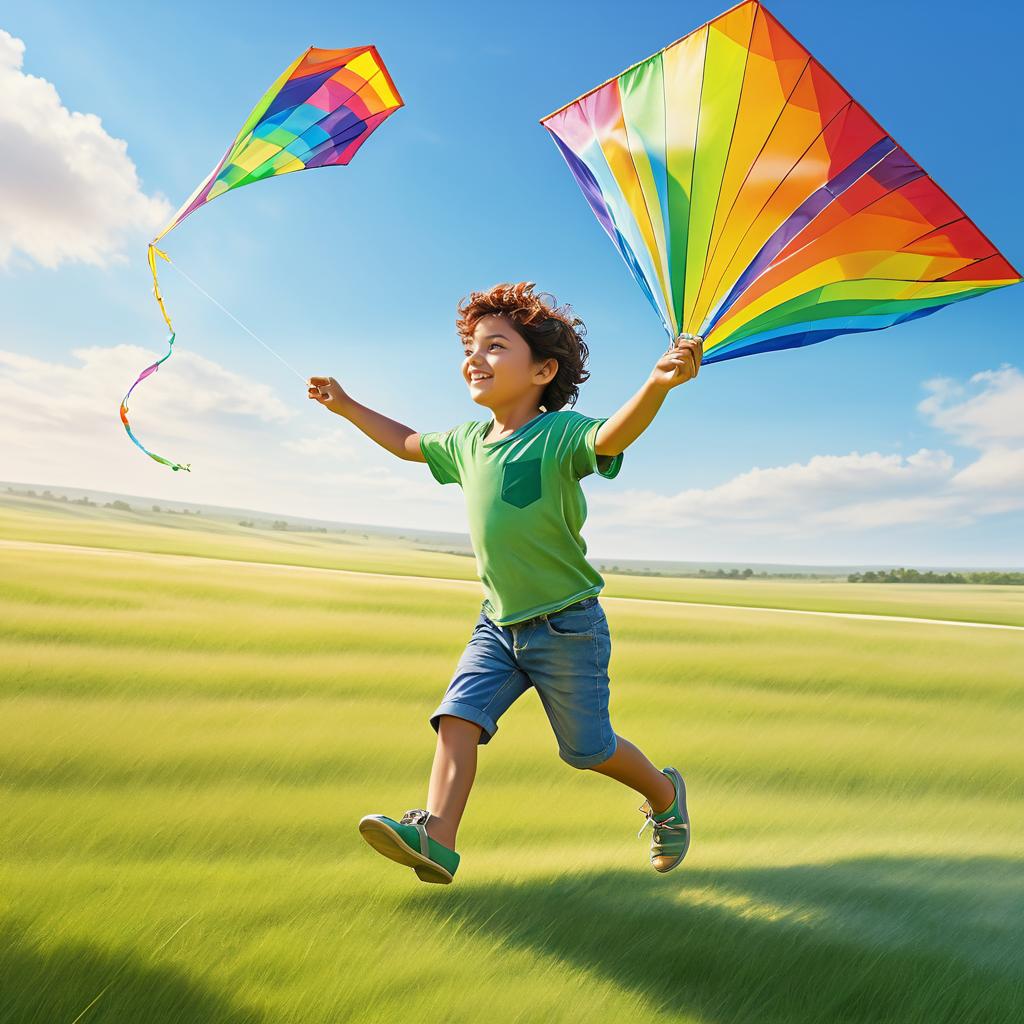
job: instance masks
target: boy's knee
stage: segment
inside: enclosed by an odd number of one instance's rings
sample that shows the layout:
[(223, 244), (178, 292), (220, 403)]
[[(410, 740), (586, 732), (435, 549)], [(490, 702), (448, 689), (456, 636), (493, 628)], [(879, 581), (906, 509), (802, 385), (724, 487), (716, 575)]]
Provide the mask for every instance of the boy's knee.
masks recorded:
[(570, 759), (564, 755), (560, 754), (561, 759), (570, 767), (579, 771), (588, 770), (599, 769), (608, 758), (604, 754), (599, 755), (599, 760), (588, 758), (581, 759), (577, 758)]
[(618, 737), (614, 737), (608, 747), (591, 755), (576, 755), (561, 749), (559, 751), (559, 757), (571, 767), (580, 770), (596, 769), (600, 770), (605, 763), (614, 755), (618, 746)]

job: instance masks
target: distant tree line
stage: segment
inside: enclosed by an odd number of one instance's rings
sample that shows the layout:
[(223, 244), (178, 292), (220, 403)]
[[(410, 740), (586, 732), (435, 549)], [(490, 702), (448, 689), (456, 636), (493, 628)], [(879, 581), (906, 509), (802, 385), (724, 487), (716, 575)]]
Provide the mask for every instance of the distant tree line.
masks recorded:
[(599, 564), (598, 569), (602, 572), (611, 572), (630, 575), (681, 578), (699, 578), (741, 580), (748, 579), (834, 579), (839, 578), (834, 574), (824, 574), (793, 572), (782, 572), (770, 573), (766, 571), (756, 572), (748, 567), (742, 570), (736, 568), (730, 569), (701, 569), (696, 572), (662, 571), (638, 568), (620, 567), (616, 564), (611, 565)]
[(850, 574), (847, 578), (851, 583), (935, 583), (1024, 585), (1024, 573), (1003, 571), (981, 571), (936, 573), (932, 571), (922, 572), (914, 569), (899, 568), (895, 569), (871, 571)]

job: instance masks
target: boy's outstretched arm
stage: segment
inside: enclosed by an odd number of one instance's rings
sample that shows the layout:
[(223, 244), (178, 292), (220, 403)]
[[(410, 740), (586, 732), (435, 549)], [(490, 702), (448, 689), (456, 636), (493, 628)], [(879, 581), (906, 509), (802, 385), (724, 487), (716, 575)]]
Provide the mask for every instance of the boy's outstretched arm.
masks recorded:
[(314, 376), (309, 378), (308, 397), (333, 412), (347, 419), (378, 444), (401, 459), (408, 461), (426, 462), (419, 445), (419, 433), (402, 424), (358, 403), (347, 394), (333, 377)]
[(622, 452), (639, 437), (650, 424), (671, 389), (697, 376), (703, 356), (703, 344), (701, 340), (682, 339), (680, 336), (659, 360), (645, 383), (622, 407), (601, 425), (595, 439), (596, 455), (613, 456)]

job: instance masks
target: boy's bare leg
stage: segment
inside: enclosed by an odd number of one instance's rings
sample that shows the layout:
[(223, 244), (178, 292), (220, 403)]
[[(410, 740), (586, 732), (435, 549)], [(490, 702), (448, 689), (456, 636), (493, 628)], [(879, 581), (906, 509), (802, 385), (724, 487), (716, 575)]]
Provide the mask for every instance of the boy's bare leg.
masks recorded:
[(675, 798), (675, 790), (672, 782), (632, 743), (617, 734), (617, 747), (612, 756), (599, 764), (591, 766), (590, 770), (609, 776), (634, 789), (646, 797), (656, 815), (667, 809)]
[(482, 728), (476, 723), (450, 715), (442, 715), (439, 721), (437, 743), (430, 780), (426, 808), (432, 814), (426, 825), (427, 834), (450, 849), (455, 848), (457, 830), (466, 806), (477, 768), (477, 749)]

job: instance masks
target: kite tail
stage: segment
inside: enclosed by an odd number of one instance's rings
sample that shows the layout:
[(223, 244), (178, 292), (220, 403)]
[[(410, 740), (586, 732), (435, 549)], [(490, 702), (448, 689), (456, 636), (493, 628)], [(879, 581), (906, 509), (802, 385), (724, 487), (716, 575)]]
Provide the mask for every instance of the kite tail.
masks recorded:
[(120, 410), (121, 420), (131, 440), (144, 452), (156, 461), (168, 466), (175, 471), (181, 470), (190, 471), (190, 464), (180, 464), (172, 462), (146, 449), (133, 434), (128, 421), (128, 399), (136, 386), (143, 380), (155, 372), (159, 367), (173, 352), (175, 333), (170, 319), (165, 307), (159, 288), (155, 258), (158, 254), (165, 261), (170, 262), (169, 256), (150, 243), (148, 250), (148, 262), (152, 274), (154, 295), (170, 332), (168, 340), (169, 348), (167, 354), (142, 372), (127, 393), (121, 403)]
[(169, 358), (173, 351), (175, 337), (173, 330), (168, 339), (169, 350), (167, 354), (142, 372), (127, 393), (121, 403), (120, 410), (121, 420), (131, 440), (144, 452), (156, 461), (168, 466), (176, 471), (181, 470), (190, 471), (190, 464), (184, 465), (172, 462), (146, 449), (133, 434), (128, 421), (128, 399), (134, 389), (139, 383), (157, 370), (162, 362)]
[(165, 307), (159, 286), (156, 263), (156, 255), (168, 263), (172, 262), (166, 253), (150, 243), (148, 247), (147, 258), (153, 280), (153, 292), (164, 319), (173, 336), (174, 330), (170, 319)]

